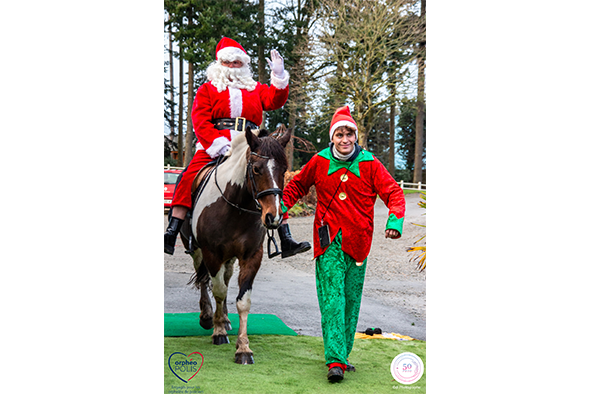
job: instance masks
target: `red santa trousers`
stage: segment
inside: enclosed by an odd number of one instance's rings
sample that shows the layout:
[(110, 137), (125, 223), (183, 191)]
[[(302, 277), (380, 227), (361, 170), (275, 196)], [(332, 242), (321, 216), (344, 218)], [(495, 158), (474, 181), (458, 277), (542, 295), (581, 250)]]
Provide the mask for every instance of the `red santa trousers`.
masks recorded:
[(192, 207), (191, 192), (192, 185), (195, 178), (200, 169), (213, 160), (204, 150), (197, 150), (191, 161), (183, 173), (178, 185), (176, 186), (171, 206), (182, 206), (189, 209)]

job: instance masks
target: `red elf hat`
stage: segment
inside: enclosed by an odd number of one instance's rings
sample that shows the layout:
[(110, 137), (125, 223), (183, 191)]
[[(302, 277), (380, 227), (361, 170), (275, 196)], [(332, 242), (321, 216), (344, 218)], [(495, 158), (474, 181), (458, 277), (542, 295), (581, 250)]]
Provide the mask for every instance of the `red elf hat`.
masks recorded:
[(330, 141), (336, 128), (343, 126), (347, 126), (352, 128), (355, 130), (355, 134), (358, 140), (358, 128), (355, 122), (352, 117), (348, 106), (345, 106), (338, 108), (333, 116), (331, 123), (329, 135), (330, 135)]

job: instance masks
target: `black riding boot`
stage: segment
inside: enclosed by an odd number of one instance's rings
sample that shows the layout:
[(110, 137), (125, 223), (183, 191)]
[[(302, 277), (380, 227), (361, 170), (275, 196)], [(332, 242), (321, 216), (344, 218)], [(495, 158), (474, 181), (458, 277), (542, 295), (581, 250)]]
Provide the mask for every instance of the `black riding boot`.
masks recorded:
[(184, 221), (183, 219), (179, 219), (175, 217), (171, 217), (169, 224), (164, 236), (164, 249), (165, 253), (172, 255), (174, 254), (174, 249), (177, 237), (180, 230)]
[(292, 256), (296, 254), (304, 252), (310, 250), (311, 246), (309, 242), (305, 242), (297, 243), (292, 237), (289, 229), (289, 225), (286, 223), (280, 226), (277, 230), (279, 236), (281, 241), (281, 257), (284, 258)]

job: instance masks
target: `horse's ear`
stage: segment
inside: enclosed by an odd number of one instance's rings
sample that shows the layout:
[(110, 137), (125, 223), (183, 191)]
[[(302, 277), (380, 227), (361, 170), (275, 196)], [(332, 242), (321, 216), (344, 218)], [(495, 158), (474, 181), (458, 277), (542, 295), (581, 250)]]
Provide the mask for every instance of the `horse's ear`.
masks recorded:
[(259, 138), (253, 133), (252, 132), (250, 126), (248, 126), (245, 131), (247, 142), (252, 152), (256, 151), (259, 145)]
[(284, 149), (289, 142), (291, 138), (292, 134), (292, 130), (293, 129), (289, 128), (284, 133), (278, 140), (279, 144), (280, 143)]

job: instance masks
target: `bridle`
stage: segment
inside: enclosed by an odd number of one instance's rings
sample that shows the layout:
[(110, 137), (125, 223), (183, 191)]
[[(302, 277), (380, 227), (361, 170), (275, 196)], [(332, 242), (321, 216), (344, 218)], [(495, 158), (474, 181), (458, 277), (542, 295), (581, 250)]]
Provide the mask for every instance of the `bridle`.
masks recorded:
[(273, 195), (277, 196), (282, 197), (283, 193), (282, 189), (278, 188), (272, 188), (266, 189), (260, 192), (257, 192), (257, 185), (255, 181), (252, 166), (252, 161), (251, 159), (252, 155), (265, 159), (269, 160), (271, 157), (264, 156), (259, 154), (255, 152), (251, 152), (247, 167), (247, 173), (249, 180), (250, 178), (251, 186), (252, 196), (255, 202), (258, 211), (263, 210), (258, 200), (259, 199), (267, 195)]
[[(258, 200), (260, 198), (267, 195), (273, 195), (282, 197), (283, 193), (282, 189), (278, 188), (271, 188), (258, 192), (258, 188), (254, 178), (252, 157), (252, 155), (268, 160), (270, 157), (261, 155), (255, 152), (251, 152), (248, 159), (247, 170), (247, 177), (251, 184), (251, 191), (252, 197), (256, 205), (256, 211), (241, 207), (237, 204), (230, 201), (226, 198), (217, 181), (217, 169), (221, 161), (218, 161), (213, 171), (215, 172), (215, 183), (223, 199), (231, 206), (239, 210), (239, 211), (258, 215), (261, 214), (262, 207)], [(267, 229), (267, 249), (268, 257), (272, 258), (280, 254), (277, 243), (274, 237), (274, 230)], [(274, 244), (274, 252), (271, 250)]]
[(256, 206), (256, 211), (241, 207), (237, 204), (230, 201), (225, 197), (217, 181), (217, 169), (220, 163), (219, 161), (215, 167), (215, 183), (223, 199), (231, 206), (237, 209), (241, 212), (245, 212), (255, 214), (260, 214), (262, 210), (262, 207), (258, 200), (267, 195), (277, 195), (282, 197), (283, 193), (282, 189), (278, 188), (271, 188), (258, 192), (258, 188), (254, 176), (252, 166), (253, 164), (252, 159), (252, 155), (265, 159), (270, 159), (270, 157), (261, 155), (255, 152), (251, 152), (248, 159), (247, 170), (247, 177), (251, 184), (251, 194)]

